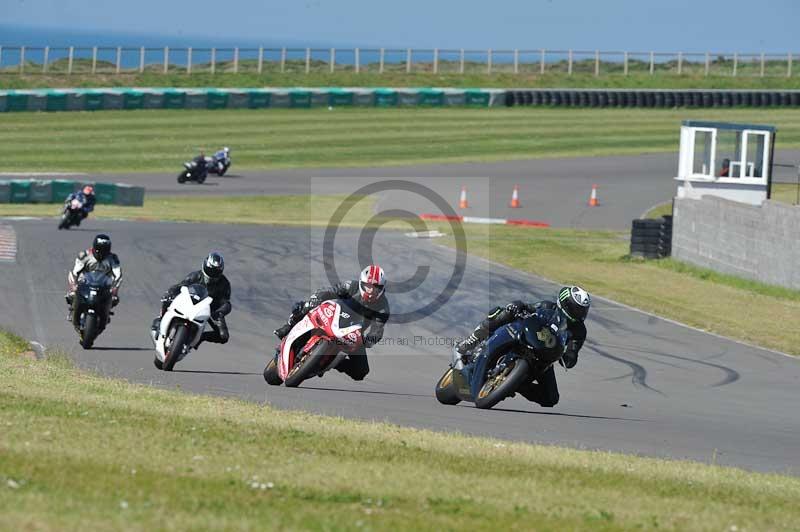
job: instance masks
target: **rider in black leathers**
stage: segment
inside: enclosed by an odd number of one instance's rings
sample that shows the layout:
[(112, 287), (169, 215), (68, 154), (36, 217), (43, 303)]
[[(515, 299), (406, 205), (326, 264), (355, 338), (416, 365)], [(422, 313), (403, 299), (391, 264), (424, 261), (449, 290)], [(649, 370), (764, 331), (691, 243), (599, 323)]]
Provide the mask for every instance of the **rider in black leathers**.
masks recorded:
[[(492, 335), (499, 327), (531, 314), (538, 314), (545, 318), (555, 311), (561, 312), (567, 320), (567, 327), (571, 334), (571, 339), (560, 362), (566, 368), (573, 368), (577, 362), (578, 353), (583, 345), (587, 334), (584, 322), (591, 303), (589, 293), (577, 286), (566, 286), (560, 289), (556, 301), (542, 301), (532, 304), (527, 304), (521, 301), (514, 301), (506, 306), (493, 309), (466, 340), (457, 345), (456, 349), (461, 355), (465, 362), (469, 360), (472, 350), (484, 340)], [(547, 371), (537, 378), (535, 382), (528, 383), (516, 390), (526, 398), (545, 407), (553, 407), (559, 402), (559, 394), (555, 375), (552, 365)]]
[(372, 265), (362, 271), (360, 279), (339, 283), (332, 287), (318, 290), (305, 302), (296, 303), (286, 324), (273, 332), (282, 340), (301, 319), (311, 310), (323, 302), (332, 299), (349, 299), (355, 311), (362, 316), (368, 324), (364, 331), (364, 343), (358, 352), (352, 353), (335, 368), (345, 373), (355, 380), (363, 380), (370, 371), (366, 352), (366, 348), (372, 347), (382, 339), (385, 325), (390, 315), (389, 303), (385, 295), (385, 274), (379, 266)]
[[(191, 273), (179, 283), (170, 287), (161, 299), (161, 316), (165, 313), (172, 301), (180, 292), (181, 287), (196, 284), (204, 285), (212, 299), (211, 308), (211, 318), (208, 322), (212, 330), (203, 332), (201, 341), (224, 344), (229, 340), (229, 332), (225, 318), (231, 311), (231, 287), (227, 278), (223, 275), (224, 263), (222, 255), (216, 252), (211, 252), (205, 260), (202, 269)], [(158, 334), (161, 317), (158, 317), (153, 322), (152, 328)]]

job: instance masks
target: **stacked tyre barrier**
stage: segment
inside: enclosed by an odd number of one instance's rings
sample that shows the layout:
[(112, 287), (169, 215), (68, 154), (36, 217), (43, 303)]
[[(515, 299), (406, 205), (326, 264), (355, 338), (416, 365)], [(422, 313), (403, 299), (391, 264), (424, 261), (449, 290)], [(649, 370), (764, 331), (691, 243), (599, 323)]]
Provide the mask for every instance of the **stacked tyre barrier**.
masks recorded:
[(145, 191), (144, 187), (137, 187), (120, 183), (109, 183), (85, 181), (59, 180), (12, 180), (8, 181), (0, 181), (0, 203), (61, 203), (73, 192), (80, 190), (86, 185), (93, 185), (97, 204), (104, 204), (126, 206), (143, 206)]
[(672, 216), (664, 216), (659, 219), (641, 219), (633, 220), (632, 225), (630, 248), (630, 255), (633, 257), (640, 257), (650, 259), (656, 259), (671, 256), (672, 225)]
[(505, 106), (517, 106), (587, 107), (600, 108), (675, 108), (679, 107), (702, 108), (761, 107), (800, 107), (800, 91), (748, 91), (726, 90), (624, 90), (602, 89), (533, 89), (529, 90), (510, 90), (505, 93)]
[(505, 104), (505, 90), (495, 89), (403, 88), (248, 88), (234, 89), (212, 88), (99, 88), (92, 89), (12, 90), (0, 91), (0, 112), (37, 111), (88, 111), (111, 110), (160, 109), (296, 108), (327, 107), (401, 107), (408, 106), (441, 107), (464, 106), (485, 107)]

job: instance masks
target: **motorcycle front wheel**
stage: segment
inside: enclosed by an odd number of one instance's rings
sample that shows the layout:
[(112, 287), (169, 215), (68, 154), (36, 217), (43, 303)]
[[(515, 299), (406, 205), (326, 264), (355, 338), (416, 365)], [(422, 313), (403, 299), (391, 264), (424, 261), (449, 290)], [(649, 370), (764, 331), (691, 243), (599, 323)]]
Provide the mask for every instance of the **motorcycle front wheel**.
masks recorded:
[(163, 371), (172, 371), (175, 365), (189, 341), (189, 329), (185, 326), (182, 325), (177, 327), (167, 352), (163, 366)]
[(302, 358), (290, 371), (284, 383), (286, 387), (297, 387), (305, 380), (311, 377), (319, 371), (319, 367), (322, 360), (326, 355), (329, 347), (328, 342), (322, 341), (314, 346), (311, 351)]
[(88, 313), (85, 318), (84, 327), (81, 336), (81, 346), (85, 349), (90, 349), (92, 346), (97, 334), (97, 316), (94, 314)]
[[(487, 378), (475, 399), (475, 404), (477, 408), (484, 409), (489, 409), (515, 392), (523, 383), (528, 376), (530, 367), (526, 360), (518, 358), (508, 362), (506, 366), (496, 374)], [(500, 357), (488, 371), (490, 374), (503, 357)]]
[(183, 172), (178, 175), (177, 180), (178, 183), (182, 184), (186, 182), (188, 176), (188, 172)]

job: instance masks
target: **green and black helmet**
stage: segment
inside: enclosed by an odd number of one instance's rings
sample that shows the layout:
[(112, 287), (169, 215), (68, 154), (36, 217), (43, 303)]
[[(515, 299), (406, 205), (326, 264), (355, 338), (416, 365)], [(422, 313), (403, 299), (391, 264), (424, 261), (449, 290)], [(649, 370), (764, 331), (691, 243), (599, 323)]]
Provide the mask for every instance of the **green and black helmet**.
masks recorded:
[(557, 306), (561, 311), (570, 321), (579, 322), (583, 322), (587, 316), (591, 303), (591, 298), (587, 291), (578, 286), (566, 286), (559, 289), (557, 300)]

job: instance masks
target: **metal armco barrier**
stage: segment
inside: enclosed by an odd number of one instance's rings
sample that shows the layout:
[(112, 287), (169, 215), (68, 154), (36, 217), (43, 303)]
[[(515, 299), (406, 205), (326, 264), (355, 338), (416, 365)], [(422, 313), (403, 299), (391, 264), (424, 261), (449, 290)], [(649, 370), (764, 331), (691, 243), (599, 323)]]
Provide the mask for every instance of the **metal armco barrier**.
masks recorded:
[(599, 107), (664, 108), (686, 107), (711, 108), (742, 107), (800, 107), (800, 90), (772, 91), (714, 90), (641, 90), (589, 89), (543, 89), (517, 90), (507, 90), (504, 97), (504, 105), (509, 106)]
[(31, 111), (84, 111), (138, 109), (214, 109), (237, 108), (294, 108), (355, 106), (372, 107), (421, 106), (437, 107), (448, 106), (473, 106), (484, 107), (504, 104), (506, 91), (497, 89), (403, 88), (399, 89), (377, 88), (267, 88), (259, 89), (237, 88), (233, 89), (213, 88), (97, 88), (99, 89), (21, 90), (0, 91), (0, 112)]
[(58, 180), (12, 180), (8, 181), (0, 181), (0, 203), (62, 203), (70, 193), (82, 189), (86, 184), (94, 185), (97, 204), (109, 204), (125, 206), (143, 206), (145, 191), (144, 187), (137, 187), (124, 184), (86, 181)]

